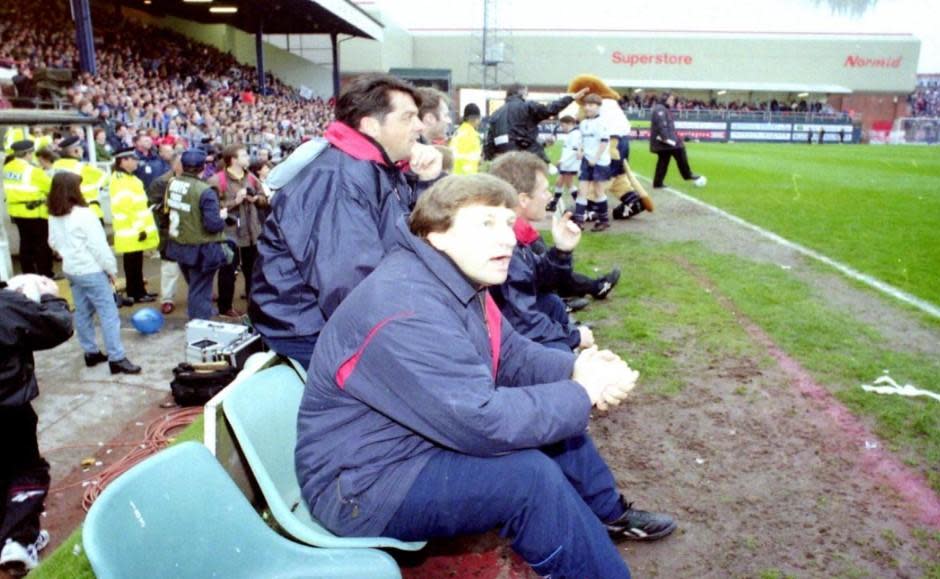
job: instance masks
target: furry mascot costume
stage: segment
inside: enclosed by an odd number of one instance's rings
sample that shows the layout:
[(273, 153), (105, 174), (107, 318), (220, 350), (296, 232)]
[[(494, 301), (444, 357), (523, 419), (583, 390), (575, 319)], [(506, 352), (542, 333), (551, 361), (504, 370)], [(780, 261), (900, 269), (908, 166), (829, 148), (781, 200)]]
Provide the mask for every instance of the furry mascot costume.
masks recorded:
[[(569, 83), (568, 92), (575, 93), (584, 88), (588, 88), (590, 94), (597, 94), (603, 99), (600, 111), (600, 116), (610, 130), (611, 138), (610, 146), (612, 174), (612, 180), (608, 189), (608, 194), (619, 199), (620, 203), (612, 211), (613, 219), (628, 219), (643, 211), (655, 211), (652, 199), (636, 178), (628, 164), (629, 150), (629, 138), (630, 124), (619, 103), (620, 95), (609, 87), (598, 77), (591, 75), (579, 75)], [(584, 104), (579, 100), (578, 105)]]

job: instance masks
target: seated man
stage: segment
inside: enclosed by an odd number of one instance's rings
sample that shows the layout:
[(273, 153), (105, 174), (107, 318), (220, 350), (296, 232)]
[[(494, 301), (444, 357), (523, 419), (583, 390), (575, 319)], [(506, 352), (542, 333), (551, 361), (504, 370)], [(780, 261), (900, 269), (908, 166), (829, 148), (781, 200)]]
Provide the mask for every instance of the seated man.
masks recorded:
[(548, 186), (548, 165), (534, 154), (526, 152), (510, 152), (497, 157), (489, 169), (489, 173), (509, 183), (519, 194), (514, 227), (517, 243), (510, 262), (508, 277), (504, 283), (493, 288), (493, 296), (503, 314), (516, 330), (532, 340), (549, 347), (569, 350), (590, 347), (594, 342), (591, 330), (585, 326), (575, 327), (571, 324), (564, 303), (557, 294), (561, 279), (571, 279), (572, 263), (571, 253), (580, 241), (581, 229), (570, 221), (570, 214), (553, 221), (553, 237), (556, 246), (546, 252), (536, 253), (531, 246), (541, 237), (530, 223), (545, 218), (547, 202), (550, 198)]
[(629, 570), (609, 536), (649, 540), (665, 537), (676, 528), (671, 517), (632, 509), (616, 489), (614, 478), (586, 432), (592, 406), (602, 409), (619, 403), (633, 387), (638, 375), (613, 353), (587, 349), (579, 355), (548, 349), (522, 337), (500, 314), (485, 288), (504, 282), (515, 240), (513, 232), (515, 193), (507, 183), (488, 175), (446, 177), (420, 197), (407, 225), (400, 219), (398, 245), (334, 312), (318, 339), (299, 415), (295, 460), (303, 497), (315, 517), (334, 533), (345, 536), (388, 536), (407, 541), (483, 532), (498, 526), (517, 552), (542, 576), (615, 579), (629, 577)]
[(257, 243), (257, 255), (252, 278), (249, 313), (253, 325), (271, 349), (307, 365), (322, 326), (349, 292), (370, 273), (393, 244), (396, 219), (409, 212), (419, 192), (441, 174), (441, 154), (431, 146), (416, 143), (423, 126), (417, 114), (421, 99), (413, 86), (390, 75), (365, 75), (349, 82), (336, 103), (336, 119), (324, 134), (329, 147), (310, 146), (310, 161), (303, 167), (290, 169), (288, 181), (279, 188)]

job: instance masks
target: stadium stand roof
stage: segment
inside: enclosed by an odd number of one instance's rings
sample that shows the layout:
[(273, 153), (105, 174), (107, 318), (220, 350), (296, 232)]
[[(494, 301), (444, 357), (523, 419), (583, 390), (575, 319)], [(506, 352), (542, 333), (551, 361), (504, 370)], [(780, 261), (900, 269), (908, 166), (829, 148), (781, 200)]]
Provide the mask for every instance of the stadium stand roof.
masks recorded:
[[(227, 24), (254, 34), (261, 22), (265, 34), (324, 34), (335, 33), (382, 40), (383, 25), (348, 0), (217, 0), (151, 0), (145, 3), (138, 0), (113, 0), (118, 4), (146, 12), (156, 16), (173, 16), (183, 19), (208, 24)], [(214, 12), (209, 9), (236, 8), (236, 12)]]

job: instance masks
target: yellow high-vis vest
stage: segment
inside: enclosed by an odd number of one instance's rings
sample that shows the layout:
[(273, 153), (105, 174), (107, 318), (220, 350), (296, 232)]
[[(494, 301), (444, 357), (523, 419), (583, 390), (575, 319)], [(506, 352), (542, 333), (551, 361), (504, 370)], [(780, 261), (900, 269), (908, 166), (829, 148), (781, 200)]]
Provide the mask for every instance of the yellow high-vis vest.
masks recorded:
[(50, 191), (51, 179), (42, 169), (32, 165), (22, 158), (12, 160), (3, 167), (3, 181), (7, 210), (11, 218), (48, 219), (47, 197)]
[(103, 219), (104, 214), (101, 208), (99, 199), (101, 187), (104, 185), (107, 174), (99, 169), (82, 161), (73, 158), (63, 157), (54, 162), (52, 168), (54, 173), (63, 172), (70, 172), (82, 176), (81, 191), (85, 200), (88, 205), (95, 213), (99, 219)]
[(453, 150), (455, 158), (454, 163), (454, 174), (458, 175), (477, 174), (481, 158), (482, 148), (480, 135), (470, 123), (464, 122), (458, 128), (454, 136), (450, 142), (450, 148)]
[(148, 199), (142, 181), (135, 176), (121, 171), (116, 171), (111, 174), (109, 185), (115, 253), (120, 254), (153, 249), (159, 246), (159, 236), (153, 214), (148, 205)]

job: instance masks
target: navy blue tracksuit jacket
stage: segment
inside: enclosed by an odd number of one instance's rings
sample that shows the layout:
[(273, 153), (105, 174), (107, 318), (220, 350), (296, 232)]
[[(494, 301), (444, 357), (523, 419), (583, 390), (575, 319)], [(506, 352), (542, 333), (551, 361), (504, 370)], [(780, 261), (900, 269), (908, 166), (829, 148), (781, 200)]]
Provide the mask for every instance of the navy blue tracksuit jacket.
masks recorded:
[(428, 460), (445, 449), (476, 456), (494, 456), (522, 449), (541, 447), (585, 432), (592, 404), (582, 386), (571, 380), (575, 355), (546, 348), (523, 337), (502, 317), (486, 291), (472, 285), (448, 257), (409, 233), (403, 219), (398, 226), (400, 248), (388, 255), (369, 277), (358, 286), (335, 311), (317, 341), (298, 418), (298, 437), (295, 458), (302, 494), (316, 519), (341, 536), (376, 536), (384, 530)]

